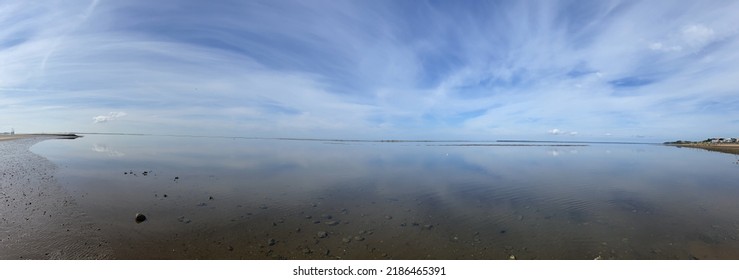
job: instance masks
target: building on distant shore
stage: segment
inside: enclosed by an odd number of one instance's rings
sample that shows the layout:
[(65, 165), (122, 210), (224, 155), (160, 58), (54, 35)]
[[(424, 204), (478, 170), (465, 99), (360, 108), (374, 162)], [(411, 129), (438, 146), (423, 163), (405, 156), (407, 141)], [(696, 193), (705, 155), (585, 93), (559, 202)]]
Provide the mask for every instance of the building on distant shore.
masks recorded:
[(703, 142), (718, 143), (739, 143), (739, 140), (736, 138), (710, 138)]
[(14, 129), (15, 128), (11, 128), (11, 130), (10, 134), (13, 135), (15, 134)]

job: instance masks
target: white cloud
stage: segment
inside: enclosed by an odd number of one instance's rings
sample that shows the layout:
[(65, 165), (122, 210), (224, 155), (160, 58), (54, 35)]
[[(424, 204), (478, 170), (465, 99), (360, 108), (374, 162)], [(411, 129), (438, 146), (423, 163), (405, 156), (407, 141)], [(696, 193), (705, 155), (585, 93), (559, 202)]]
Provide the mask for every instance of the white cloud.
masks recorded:
[(123, 117), (127, 115), (125, 112), (111, 112), (107, 115), (101, 115), (93, 117), (94, 124), (95, 123), (103, 123), (117, 119)]
[(715, 34), (714, 30), (705, 26), (701, 25), (690, 25), (683, 28), (682, 33), (682, 38), (687, 45), (693, 48), (699, 49), (706, 45), (715, 39)]

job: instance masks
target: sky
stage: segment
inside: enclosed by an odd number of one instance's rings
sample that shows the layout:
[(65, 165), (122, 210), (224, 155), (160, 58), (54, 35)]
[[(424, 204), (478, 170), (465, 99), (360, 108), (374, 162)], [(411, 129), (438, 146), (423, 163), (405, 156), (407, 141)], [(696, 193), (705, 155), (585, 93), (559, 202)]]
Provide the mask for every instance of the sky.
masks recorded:
[(739, 1), (249, 1), (139, 1), (32, 1), (0, 1), (0, 131), (33, 132), (98, 132), (363, 139), (466, 139), (473, 140), (528, 139), (537, 140), (634, 141), (700, 140), (710, 137), (739, 137)]

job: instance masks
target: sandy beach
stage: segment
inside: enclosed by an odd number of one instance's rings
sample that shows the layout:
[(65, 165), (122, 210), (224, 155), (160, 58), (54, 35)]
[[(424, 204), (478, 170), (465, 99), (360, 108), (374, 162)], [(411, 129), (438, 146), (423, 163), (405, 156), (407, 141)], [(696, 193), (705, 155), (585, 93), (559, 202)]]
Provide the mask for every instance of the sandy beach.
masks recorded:
[(698, 143), (696, 144), (671, 144), (669, 145), (680, 147), (696, 148), (701, 149), (712, 151), (739, 155), (739, 144), (730, 144), (726, 143), (720, 144), (710, 144)]
[(0, 135), (0, 170), (0, 204), (0, 218), (0, 259), (103, 259), (109, 255), (106, 243), (100, 238), (94, 226), (76, 204), (75, 199), (62, 188), (55, 177), (57, 167), (50, 161), (30, 151), (30, 147), (44, 140), (57, 139), (56, 135)]

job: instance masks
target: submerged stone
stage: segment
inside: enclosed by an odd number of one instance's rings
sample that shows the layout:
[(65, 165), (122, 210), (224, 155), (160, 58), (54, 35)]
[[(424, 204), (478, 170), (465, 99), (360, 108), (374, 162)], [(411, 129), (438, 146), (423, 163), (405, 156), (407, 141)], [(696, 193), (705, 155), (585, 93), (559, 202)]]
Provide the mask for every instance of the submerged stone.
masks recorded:
[(140, 213), (137, 213), (135, 216), (135, 222), (137, 223), (141, 223), (147, 220), (147, 217), (144, 215)]

